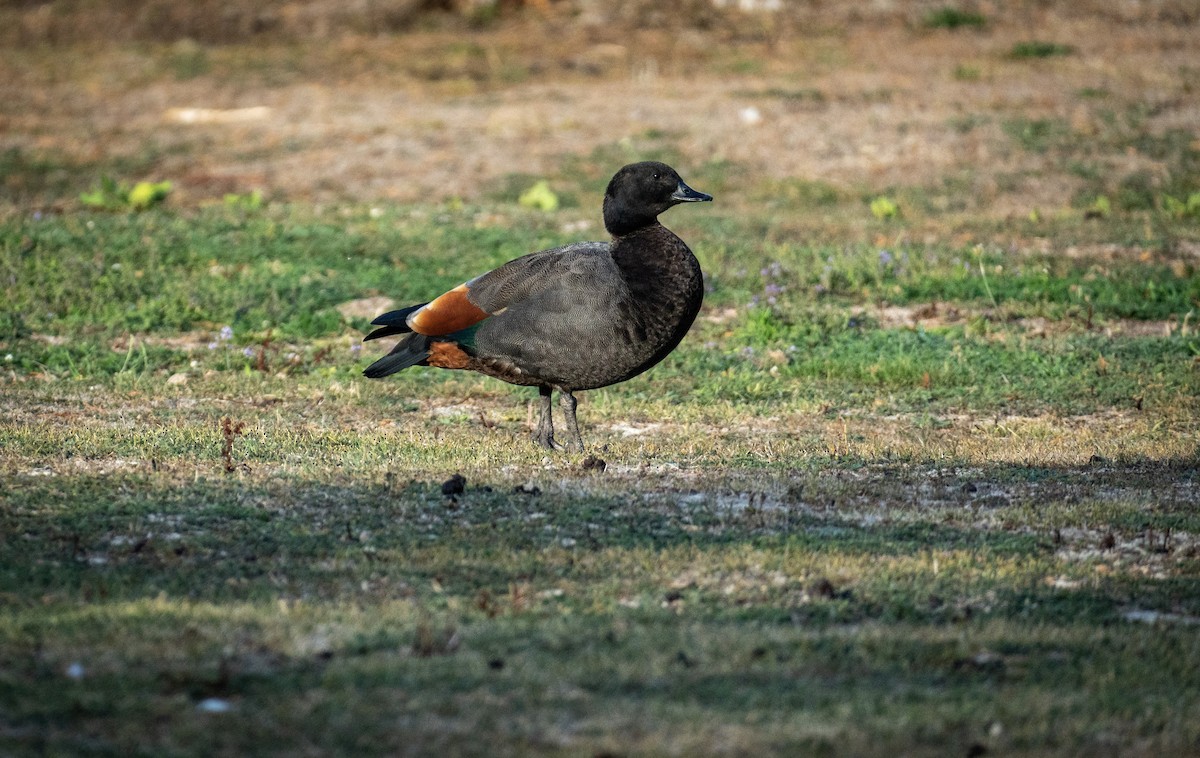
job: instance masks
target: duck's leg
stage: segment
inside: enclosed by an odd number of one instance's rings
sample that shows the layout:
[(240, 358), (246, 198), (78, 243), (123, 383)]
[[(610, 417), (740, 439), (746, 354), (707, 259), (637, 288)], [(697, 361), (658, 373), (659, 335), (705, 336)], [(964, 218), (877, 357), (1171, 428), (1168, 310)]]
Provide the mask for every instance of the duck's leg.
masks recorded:
[(566, 448), (575, 450), (582, 453), (584, 449), (582, 438), (578, 426), (576, 415), (577, 400), (570, 391), (560, 390), (560, 402), (568, 437)]
[(551, 405), (551, 387), (542, 385), (539, 389), (540, 418), (533, 439), (540, 446), (550, 449), (554, 449), (558, 447), (554, 439), (554, 434)]

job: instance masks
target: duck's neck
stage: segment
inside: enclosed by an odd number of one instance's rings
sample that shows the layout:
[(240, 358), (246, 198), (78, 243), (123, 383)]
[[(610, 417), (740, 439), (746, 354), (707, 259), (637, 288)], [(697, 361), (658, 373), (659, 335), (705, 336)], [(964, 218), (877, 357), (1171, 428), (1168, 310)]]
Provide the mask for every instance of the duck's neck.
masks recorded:
[(692, 279), (699, 280), (700, 275), (699, 264), (685, 243), (670, 230), (656, 222), (624, 235), (614, 236), (611, 251), (613, 258), (633, 293), (658, 292), (652, 299), (659, 299), (664, 283), (689, 289), (694, 286)]
[(678, 344), (693, 322), (702, 304), (704, 290), (703, 277), (699, 263), (682, 239), (656, 222), (630, 234), (614, 237), (611, 252), (628, 288), (628, 299), (621, 304), (626, 310), (630, 322), (638, 325), (644, 337), (642, 346), (647, 352), (643, 368), (657, 363)]
[[(670, 267), (676, 255), (672, 255), (677, 245), (682, 247), (682, 240), (656, 221), (623, 234), (613, 234), (612, 247), (612, 255), (618, 266), (631, 282), (636, 282), (640, 275), (652, 275), (658, 273), (665, 267)], [(659, 251), (668, 253), (663, 255)]]
[(604, 224), (608, 232), (616, 238), (636, 233), (646, 228), (659, 226), (657, 219), (657, 212), (661, 212), (662, 208), (657, 211), (636, 206), (620, 201), (610, 194), (606, 194), (603, 201), (602, 212)]

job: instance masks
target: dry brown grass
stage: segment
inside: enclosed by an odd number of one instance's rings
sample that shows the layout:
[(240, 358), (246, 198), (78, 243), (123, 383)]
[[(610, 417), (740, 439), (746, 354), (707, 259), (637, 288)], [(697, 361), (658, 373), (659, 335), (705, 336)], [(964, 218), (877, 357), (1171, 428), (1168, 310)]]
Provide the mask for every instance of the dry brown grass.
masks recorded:
[[(266, 34), (263, 42), (218, 45), (86, 42), (71, 45), (10, 47), (0, 54), (0, 119), (7, 149), (61, 164), (59, 171), (170, 178), (178, 188), (171, 202), (186, 204), (260, 187), (276, 198), (324, 202), (352, 198), (396, 202), (476, 197), (511, 174), (558, 175), (566, 158), (585, 158), (584, 170), (601, 178), (617, 161), (664, 148), (684, 167), (719, 162), (738, 168), (733, 187), (744, 192), (771, 179), (821, 180), (857, 193), (916, 186), (969, 205), (971, 212), (998, 219), (1065, 208), (1084, 181), (1055, 152), (1022, 149), (1004, 129), (1012, 120), (1043, 121), (1065, 131), (1059, 139), (1096, 141), (1095, 169), (1118, 179), (1142, 174), (1159, 183), (1172, 167), (1105, 137), (1133, 110), (1140, 130), (1152, 135), (1200, 124), (1200, 96), (1193, 85), (1200, 48), (1193, 26), (1175, 20), (1183, 4), (1123, 4), (1120, 11), (1086, 13), (1065, 2), (1007, 13), (989, 9), (991, 21), (983, 31), (927, 30), (915, 22), (930, 6), (915, 2), (857, 24), (831, 10), (816, 23), (802, 23), (804, 16), (742, 17), (700, 28), (630, 26), (634, 13), (608, 25), (563, 12), (517, 15), (481, 29), (452, 25), (382, 36), (351, 30), (291, 42)], [(1013, 44), (1034, 38), (1069, 42), (1077, 53), (1040, 62), (1010, 58)], [(179, 124), (178, 108), (233, 109), (252, 107), (260, 117)], [(53, 205), (68, 199), (35, 194), (24, 199)], [(1121, 17), (1132, 7), (1137, 20)]]

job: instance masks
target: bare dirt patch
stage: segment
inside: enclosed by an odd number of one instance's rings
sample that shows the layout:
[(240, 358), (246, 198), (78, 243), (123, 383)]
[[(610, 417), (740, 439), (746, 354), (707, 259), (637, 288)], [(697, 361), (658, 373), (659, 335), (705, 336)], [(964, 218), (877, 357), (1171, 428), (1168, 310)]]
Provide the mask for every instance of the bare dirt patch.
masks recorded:
[[(1195, 332), (1196, 328), (1191, 319), (1146, 320), (1111, 318), (1089, 325), (1085, 318), (1053, 321), (1042, 317), (1018, 318), (1013, 322), (1024, 330), (1025, 336), (1035, 338), (1071, 332), (1090, 331), (1108, 336), (1141, 337), (1169, 337), (1176, 334), (1189, 335)], [(993, 308), (969, 308), (960, 304), (952, 305), (932, 302), (914, 305), (851, 306), (846, 309), (852, 315), (866, 315), (876, 319), (883, 328), (935, 328), (964, 323), (974, 318), (1004, 318)]]
[[(1014, 142), (1014, 119), (1069, 139), (1090, 139), (1133, 106), (1149, 132), (1192, 127), (1200, 118), (1200, 99), (1188, 83), (1200, 45), (1189, 28), (1166, 21), (1134, 23), (1108, 16), (1047, 13), (995, 18), (983, 32), (927, 31), (904, 22), (774, 28), (770, 34), (729, 38), (723, 30), (628, 30), (521, 18), (486, 30), (312, 39), (301, 45), (198, 48), (208, 68), (192, 76), (164, 76), (171, 50), (90, 46), (51, 56), (27, 50), (0, 55), (6, 147), (80, 166), (132, 166), (138, 175), (169, 178), (177, 184), (173, 203), (189, 204), (255, 188), (289, 200), (339, 201), (349, 198), (402, 202), (474, 197), (511, 174), (556, 175), (567, 156), (595, 158), (585, 169), (606, 176), (617, 162), (666, 146), (687, 167), (720, 161), (740, 167), (744, 184), (760, 179), (802, 178), (849, 188), (941, 187), (956, 181), (955, 198), (994, 218), (1066, 206), (1082, 180), (1061, 167), (1053, 151)], [(1161, 175), (1168, 169), (1152, 155), (1122, 150), (1096, 158), (1120, 175)], [(1071, 41), (1074, 54), (1045, 61), (1014, 60), (1007, 51), (1029, 37)], [(253, 114), (253, 118), (179, 118), (179, 114)]]

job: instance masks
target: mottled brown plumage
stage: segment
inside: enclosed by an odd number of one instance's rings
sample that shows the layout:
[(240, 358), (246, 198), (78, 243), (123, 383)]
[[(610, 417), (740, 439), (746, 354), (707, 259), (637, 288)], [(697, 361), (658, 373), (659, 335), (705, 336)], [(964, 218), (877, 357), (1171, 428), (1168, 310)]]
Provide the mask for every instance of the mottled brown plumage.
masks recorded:
[(712, 200), (710, 196), (692, 190), (666, 164), (647, 162), (624, 166), (611, 180), (604, 199), (604, 221), (613, 241), (576, 243), (524, 256), (470, 281), (427, 303), (382, 315), (372, 323), (380, 326), (365, 339), (404, 334), (393, 350), (365, 370), (367, 377), (379, 378), (416, 364), (472, 370), (515, 384), (539, 387), (542, 413), (534, 439), (546, 447), (555, 447), (551, 409), (551, 391), (559, 390), (570, 446), (583, 450), (575, 414), (575, 391), (602, 387), (629, 379), (658, 363), (677, 346), (693, 322), (703, 298), (703, 280), (699, 264), (685, 243), (656, 220), (659, 214), (678, 203)]

